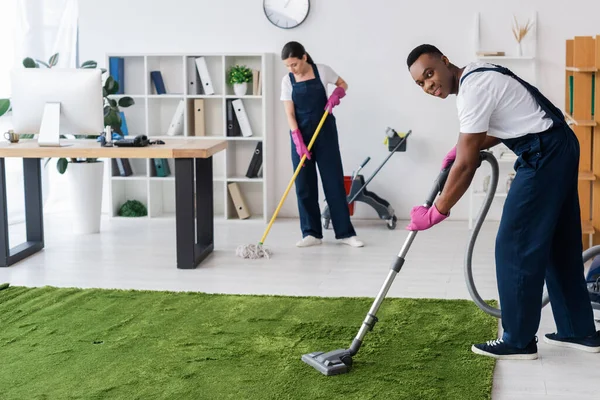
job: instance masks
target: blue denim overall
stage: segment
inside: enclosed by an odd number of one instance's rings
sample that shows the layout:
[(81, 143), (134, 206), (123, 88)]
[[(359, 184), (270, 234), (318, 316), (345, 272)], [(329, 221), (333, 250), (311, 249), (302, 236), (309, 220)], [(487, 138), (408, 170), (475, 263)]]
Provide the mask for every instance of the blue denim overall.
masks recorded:
[[(319, 205), (317, 172), (315, 162), (318, 166), (325, 197), (327, 201), (331, 215), (331, 219), (336, 239), (348, 238), (356, 235), (350, 217), (345, 188), (342, 162), (339, 147), (337, 130), (334, 116), (330, 114), (326, 119), (317, 138), (310, 151), (311, 155), (311, 160), (306, 159), (304, 164), (295, 181), (301, 228), (303, 237), (310, 235), (317, 238), (322, 238), (321, 214)], [(297, 83), (292, 72), (289, 74), (293, 89), (292, 96), (297, 124), (307, 147), (323, 115), (327, 99), (325, 88), (321, 81), (317, 67), (312, 64), (315, 78)], [(291, 153), (294, 170), (301, 161), (291, 140)]]
[(544, 280), (548, 290), (558, 336), (577, 337), (587, 336), (595, 333), (593, 314), (585, 282), (582, 255), (582, 233), (578, 189), (578, 170), (580, 154), (579, 142), (575, 134), (565, 122), (561, 111), (552, 104), (538, 89), (521, 79), (505, 67), (478, 68), (464, 75), (461, 82), (473, 72), (490, 71), (511, 76), (526, 87), (548, 117), (552, 119), (554, 125), (542, 133), (531, 133), (518, 138), (501, 141), (518, 156), (514, 166), (516, 173), (506, 200), (496, 240), (495, 254), (497, 279), (505, 343), (523, 349), (532, 341), (539, 327)]

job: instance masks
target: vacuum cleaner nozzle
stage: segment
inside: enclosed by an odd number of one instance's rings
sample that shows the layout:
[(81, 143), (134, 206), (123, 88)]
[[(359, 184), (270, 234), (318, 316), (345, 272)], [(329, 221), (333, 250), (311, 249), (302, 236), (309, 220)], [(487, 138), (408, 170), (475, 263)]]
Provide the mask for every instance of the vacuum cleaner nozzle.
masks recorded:
[(346, 349), (338, 349), (326, 353), (322, 352), (318, 352), (302, 355), (302, 361), (311, 366), (323, 374), (328, 376), (346, 373), (350, 371), (352, 364), (352, 357), (350, 351)]

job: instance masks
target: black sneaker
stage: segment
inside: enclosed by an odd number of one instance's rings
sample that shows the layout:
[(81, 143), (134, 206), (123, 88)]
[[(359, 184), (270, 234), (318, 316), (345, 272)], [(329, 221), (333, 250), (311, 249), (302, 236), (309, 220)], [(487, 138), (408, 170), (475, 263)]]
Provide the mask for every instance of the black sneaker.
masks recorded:
[(474, 353), (503, 360), (533, 360), (538, 358), (537, 349), (537, 336), (529, 343), (525, 349), (516, 348), (504, 342), (503, 339), (492, 340), (485, 343), (473, 345), (471, 349)]
[(586, 337), (580, 338), (566, 338), (560, 337), (555, 333), (546, 334), (544, 338), (545, 342), (556, 346), (572, 348), (592, 353), (600, 353), (600, 331), (598, 331), (594, 334)]

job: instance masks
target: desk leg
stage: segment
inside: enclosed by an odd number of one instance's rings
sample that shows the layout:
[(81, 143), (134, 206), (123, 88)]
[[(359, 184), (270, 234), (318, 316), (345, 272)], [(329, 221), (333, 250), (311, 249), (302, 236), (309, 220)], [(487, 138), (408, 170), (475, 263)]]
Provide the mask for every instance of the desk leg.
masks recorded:
[[(193, 269), (214, 250), (214, 221), (212, 157), (196, 159), (188, 158), (175, 158), (176, 213), (177, 269)], [(194, 202), (194, 192), (196, 192), (196, 202)], [(196, 180), (194, 185), (194, 171), (196, 176)]]
[(39, 251), (44, 248), (43, 213), (41, 176), (41, 170), (40, 159), (36, 158), (23, 158), (26, 231), (26, 242), (20, 244), (10, 249), (9, 240), (9, 232), (7, 210), (7, 199), (6, 176), (5, 162), (4, 158), (0, 158), (0, 267), (7, 267)]

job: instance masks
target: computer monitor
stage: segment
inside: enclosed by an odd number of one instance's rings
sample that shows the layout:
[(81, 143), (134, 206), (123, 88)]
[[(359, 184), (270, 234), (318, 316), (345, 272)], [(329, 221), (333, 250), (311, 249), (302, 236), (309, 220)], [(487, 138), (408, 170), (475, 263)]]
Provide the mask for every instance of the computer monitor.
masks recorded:
[(11, 101), (13, 113), (13, 131), (17, 134), (39, 134), (37, 143), (41, 146), (60, 146), (60, 135), (66, 134), (77, 135), (101, 135), (104, 129), (103, 92), (101, 73), (101, 69), (41, 68), (19, 68), (11, 71)]

